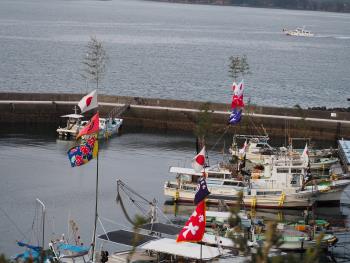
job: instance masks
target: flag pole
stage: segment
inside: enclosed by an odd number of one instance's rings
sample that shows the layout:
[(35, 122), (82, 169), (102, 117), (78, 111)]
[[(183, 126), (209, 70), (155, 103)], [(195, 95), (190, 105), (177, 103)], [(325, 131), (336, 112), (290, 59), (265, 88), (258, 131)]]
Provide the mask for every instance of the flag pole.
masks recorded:
[(202, 262), (202, 241), (200, 244), (200, 262)]
[[(95, 209), (94, 228), (93, 235), (92, 248), (92, 252), (91, 259), (92, 263), (94, 261), (94, 257), (96, 242), (96, 231), (97, 227), (98, 211), (98, 193), (99, 175), (99, 144), (98, 147), (97, 155), (96, 172), (96, 177), (95, 196)], [(97, 137), (96, 141), (98, 142), (98, 138), (99, 130), (96, 135)]]

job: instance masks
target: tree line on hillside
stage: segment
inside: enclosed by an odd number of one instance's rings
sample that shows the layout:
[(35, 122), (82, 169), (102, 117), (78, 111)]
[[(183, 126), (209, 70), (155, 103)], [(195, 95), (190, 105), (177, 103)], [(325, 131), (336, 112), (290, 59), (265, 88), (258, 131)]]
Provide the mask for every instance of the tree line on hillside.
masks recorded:
[(350, 0), (227, 0), (233, 5), (248, 6), (265, 7), (284, 8), (289, 9), (312, 10), (326, 11), (339, 12), (350, 12)]
[(350, 12), (350, 0), (159, 0), (157, 1), (189, 3), (206, 4), (229, 5), (240, 6), (261, 7), (274, 8), (292, 9), (303, 10), (323, 11), (338, 12)]

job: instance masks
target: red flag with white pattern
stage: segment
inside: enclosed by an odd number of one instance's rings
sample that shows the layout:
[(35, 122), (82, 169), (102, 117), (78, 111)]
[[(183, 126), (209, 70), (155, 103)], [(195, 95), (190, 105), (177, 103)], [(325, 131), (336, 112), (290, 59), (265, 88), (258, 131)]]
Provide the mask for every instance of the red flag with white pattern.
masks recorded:
[(202, 240), (205, 231), (206, 221), (206, 215), (205, 200), (203, 200), (197, 205), (196, 209), (190, 217), (188, 221), (186, 223), (184, 227), (180, 232), (177, 238), (176, 242), (198, 242)]

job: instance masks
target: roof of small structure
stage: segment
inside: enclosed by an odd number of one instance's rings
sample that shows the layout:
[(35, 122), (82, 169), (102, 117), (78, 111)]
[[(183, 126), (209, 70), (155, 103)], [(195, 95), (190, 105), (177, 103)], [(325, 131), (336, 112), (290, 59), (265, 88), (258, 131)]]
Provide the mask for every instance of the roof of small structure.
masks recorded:
[[(183, 257), (187, 258), (208, 260), (213, 259), (221, 255), (220, 251), (217, 247), (213, 247), (202, 245), (196, 243), (184, 242), (177, 243), (176, 240), (167, 238), (163, 238), (151, 241), (141, 246), (141, 248), (147, 250), (151, 250), (155, 252), (174, 255)], [(201, 252), (202, 249), (202, 254)]]

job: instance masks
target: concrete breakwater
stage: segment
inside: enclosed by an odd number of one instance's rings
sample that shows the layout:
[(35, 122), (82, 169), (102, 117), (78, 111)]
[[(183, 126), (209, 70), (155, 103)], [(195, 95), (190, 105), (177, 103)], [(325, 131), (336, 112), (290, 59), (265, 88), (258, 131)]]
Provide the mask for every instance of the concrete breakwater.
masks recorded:
[[(228, 134), (261, 134), (265, 132), (270, 136), (280, 136), (303, 137), (315, 139), (332, 141), (337, 139), (350, 137), (350, 113), (344, 112), (335, 112), (311, 110), (306, 110), (295, 108), (283, 108), (247, 105), (241, 122), (235, 126), (227, 127), (227, 121), (230, 111), (230, 104), (210, 103), (210, 109), (213, 126), (212, 133), (221, 134), (225, 129)], [(132, 97), (99, 95), (99, 106), (100, 116), (105, 117), (114, 108), (129, 104), (130, 108), (123, 115), (127, 128), (136, 128), (154, 129), (164, 131), (176, 131), (191, 132), (195, 127), (201, 105), (205, 102), (159, 99)], [(22, 93), (0, 93), (0, 124), (40, 124), (63, 125), (61, 115), (73, 113), (73, 108), (84, 94)]]

